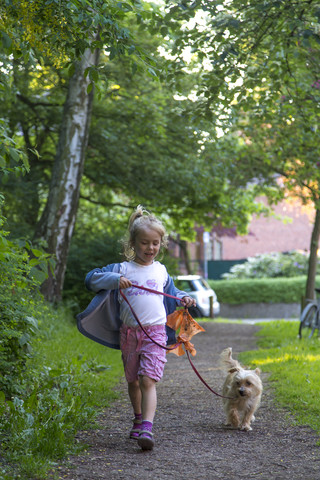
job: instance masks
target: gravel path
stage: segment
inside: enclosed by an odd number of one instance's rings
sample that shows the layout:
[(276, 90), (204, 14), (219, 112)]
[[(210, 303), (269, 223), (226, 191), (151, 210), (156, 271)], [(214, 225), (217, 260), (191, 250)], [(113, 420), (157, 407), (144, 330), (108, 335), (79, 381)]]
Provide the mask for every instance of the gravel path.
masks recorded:
[[(59, 479), (70, 480), (174, 479), (211, 480), (219, 479), (230, 480), (320, 480), (320, 449), (317, 445), (319, 439), (310, 428), (303, 426), (293, 426), (285, 412), (277, 407), (267, 380), (267, 373), (263, 371), (264, 392), (252, 431), (244, 432), (224, 427), (224, 415), (221, 399), (211, 394), (195, 375), (185, 355), (179, 358), (169, 353), (164, 377), (158, 386), (158, 408), (154, 424), (155, 446), (153, 451), (141, 452), (135, 441), (128, 438), (132, 415), (126, 392), (126, 385), (123, 380), (118, 387), (121, 397), (99, 417), (100, 429), (82, 432), (78, 438), (90, 446), (81, 456), (71, 458), (68, 465), (63, 465), (56, 469)], [(232, 347), (234, 358), (239, 352), (255, 348), (255, 332), (259, 329), (259, 325), (214, 323), (203, 324), (206, 331), (193, 338), (197, 353), (193, 361), (202, 376), (215, 391), (221, 392), (224, 374), (218, 367), (218, 356), (225, 347)]]

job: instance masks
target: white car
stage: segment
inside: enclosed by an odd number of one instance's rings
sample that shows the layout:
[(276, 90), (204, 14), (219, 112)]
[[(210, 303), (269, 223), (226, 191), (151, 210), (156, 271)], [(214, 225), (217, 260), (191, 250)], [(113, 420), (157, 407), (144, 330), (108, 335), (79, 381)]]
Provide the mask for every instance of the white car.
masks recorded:
[(177, 288), (186, 292), (193, 298), (197, 301), (197, 306), (189, 309), (190, 313), (193, 317), (210, 317), (210, 297), (212, 297), (213, 313), (212, 311), (214, 317), (220, 314), (220, 304), (217, 299), (216, 293), (210, 287), (204, 278), (199, 275), (182, 275), (175, 277), (174, 282)]

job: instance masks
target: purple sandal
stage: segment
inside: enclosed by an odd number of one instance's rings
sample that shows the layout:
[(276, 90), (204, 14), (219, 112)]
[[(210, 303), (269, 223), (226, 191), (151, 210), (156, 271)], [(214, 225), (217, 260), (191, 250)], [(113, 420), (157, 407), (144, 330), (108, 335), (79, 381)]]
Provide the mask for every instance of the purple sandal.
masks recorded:
[(130, 432), (129, 438), (137, 440), (141, 431), (141, 425), (142, 421), (141, 420), (133, 419), (133, 427)]
[(138, 444), (142, 449), (143, 450), (152, 450), (155, 442), (154, 441), (152, 432), (151, 432), (147, 430), (140, 430), (138, 438)]

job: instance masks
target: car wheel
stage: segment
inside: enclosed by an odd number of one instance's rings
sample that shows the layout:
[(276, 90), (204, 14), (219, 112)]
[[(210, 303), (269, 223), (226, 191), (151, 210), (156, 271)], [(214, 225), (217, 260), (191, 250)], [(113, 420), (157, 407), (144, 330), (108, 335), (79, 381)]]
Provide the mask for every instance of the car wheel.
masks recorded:
[(190, 309), (189, 307), (189, 312), (192, 317), (195, 318), (200, 318), (205, 316), (199, 309), (198, 307), (191, 307)]

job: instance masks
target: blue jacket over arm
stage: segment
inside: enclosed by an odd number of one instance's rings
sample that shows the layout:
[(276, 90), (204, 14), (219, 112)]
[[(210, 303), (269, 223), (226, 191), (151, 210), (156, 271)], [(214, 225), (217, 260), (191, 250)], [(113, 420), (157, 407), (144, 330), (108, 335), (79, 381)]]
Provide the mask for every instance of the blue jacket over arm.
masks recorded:
[[(97, 293), (85, 310), (77, 315), (77, 327), (82, 334), (95, 341), (111, 348), (120, 349), (120, 328), (122, 323), (120, 317), (120, 305), (118, 299), (118, 289), (120, 276), (120, 263), (115, 263), (102, 268), (96, 268), (88, 273), (85, 280), (85, 284), (88, 289)], [(164, 289), (164, 293), (182, 298), (188, 294), (176, 288), (172, 279), (169, 275)], [(172, 298), (163, 296), (165, 308), (167, 315), (174, 312), (179, 302)], [(176, 341), (174, 330), (167, 326), (166, 327), (168, 339), (167, 344), (174, 344)], [(108, 272), (108, 276), (103, 274)]]

